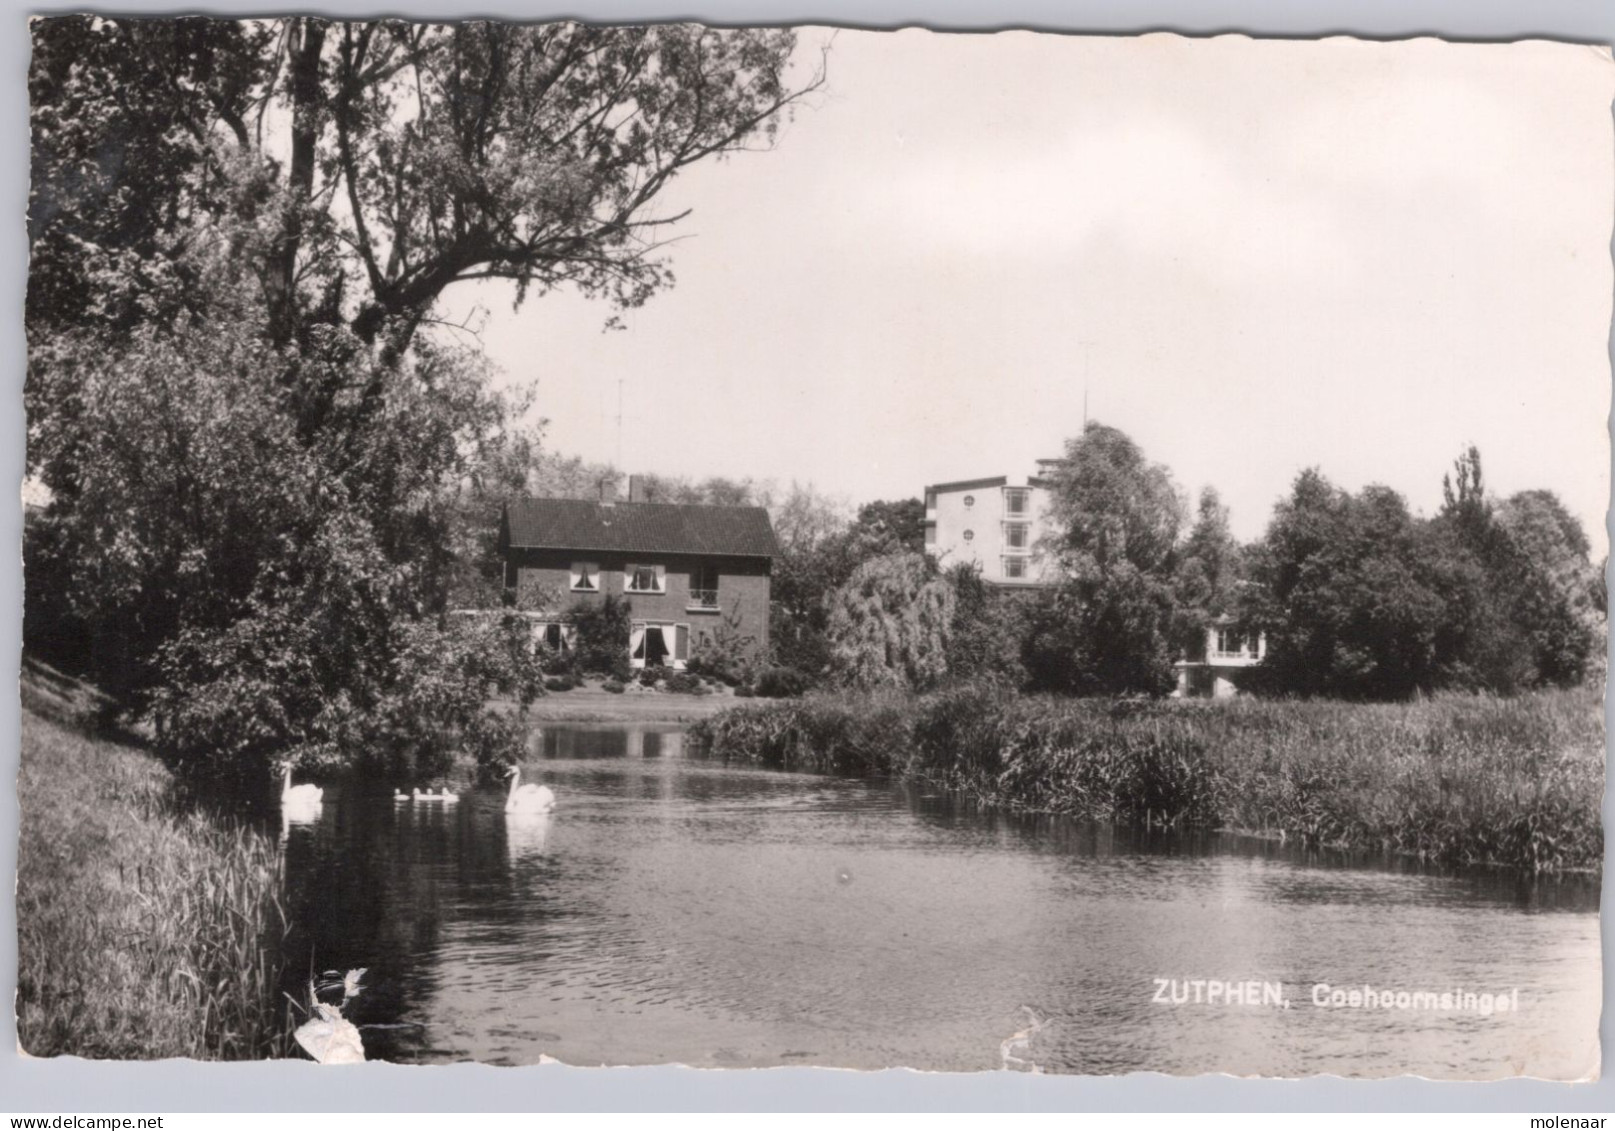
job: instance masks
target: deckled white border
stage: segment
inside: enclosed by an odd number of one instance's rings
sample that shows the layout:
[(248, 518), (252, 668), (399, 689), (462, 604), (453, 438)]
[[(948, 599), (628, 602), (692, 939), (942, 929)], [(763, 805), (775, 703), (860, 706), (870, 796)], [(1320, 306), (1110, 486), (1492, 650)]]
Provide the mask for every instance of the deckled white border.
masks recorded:
[[(13, 1010), (16, 970), (14, 900), (0, 901), (0, 1108), (16, 1112), (251, 1111), (802, 1110), (1505, 1110), (1538, 1112), (1615, 1110), (1615, 1080), (1608, 1071), (1597, 1085), (1563, 1085), (1523, 1079), (1470, 1085), (1409, 1078), (1352, 1082), (1334, 1077), (1287, 1081), (1135, 1074), (1123, 1077), (1032, 1076), (1016, 1073), (956, 1074), (818, 1069), (696, 1070), (676, 1067), (589, 1069), (551, 1063), (520, 1069), (465, 1065), (430, 1068), (377, 1064), (331, 1071), (309, 1063), (206, 1065), (183, 1061), (144, 1063), (31, 1059), (17, 1054)], [(1471, 40), (1540, 38), (1615, 43), (1615, 6), (1575, 0), (1077, 0), (816, 0), (706, 0), (686, 6), (663, 0), (579, 0), (557, 9), (505, 0), (325, 0), (317, 10), (345, 16), (577, 18), (618, 21), (690, 18), (721, 24), (839, 23), (867, 27), (918, 25), (963, 31), (1010, 27), (1121, 34), (1155, 30), (1293, 37), (1347, 34), (1379, 39), (1432, 35)], [(0, 176), (0, 265), (0, 376), (1, 380), (0, 481), (19, 484), (23, 466), (22, 376), (25, 352), (20, 322), (26, 277), (27, 15), (90, 9), (145, 14), (199, 12), (241, 16), (297, 5), (256, 0), (211, 0), (204, 6), (118, 1), (29, 5), (21, 0), (0, 0), (0, 143), (8, 157)], [(21, 507), (15, 491), (0, 488), (0, 530), (14, 564), (0, 575), (0, 686), (17, 687), (21, 612)], [(15, 876), (20, 705), (11, 693), (0, 695), (0, 877)], [(1606, 977), (1603, 1044), (1610, 1048), (1610, 980)], [(1605, 937), (1606, 967), (1614, 949)], [(1605, 828), (1613, 811), (1606, 795)]]

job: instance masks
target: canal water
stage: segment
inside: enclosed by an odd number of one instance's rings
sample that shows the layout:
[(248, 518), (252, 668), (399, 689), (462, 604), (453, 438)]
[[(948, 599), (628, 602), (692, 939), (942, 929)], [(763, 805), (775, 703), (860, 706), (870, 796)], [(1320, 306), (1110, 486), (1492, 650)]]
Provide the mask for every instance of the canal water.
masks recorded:
[[(711, 1067), (806, 1065), (1108, 1074), (1138, 1070), (1274, 1075), (1583, 1076), (1596, 1066), (1601, 983), (1597, 885), (1590, 881), (1442, 872), (1327, 856), (1233, 837), (1185, 837), (1049, 818), (984, 812), (928, 789), (730, 766), (694, 755), (676, 728), (570, 725), (533, 734), (525, 777), (553, 788), (560, 802), (549, 817), (506, 817), (502, 790), (465, 791), (457, 804), (394, 802), (389, 794), (330, 787), (318, 815), (284, 828), (293, 982), (309, 971), (366, 967), (365, 991), (349, 1006), (372, 1058), (431, 1063), (684, 1064)], [(1316, 1006), (1317, 984), (1360, 991), (1492, 993), (1519, 1003), (1517, 1013)], [(1202, 982), (1263, 983), (1255, 1005), (1211, 1001)]]

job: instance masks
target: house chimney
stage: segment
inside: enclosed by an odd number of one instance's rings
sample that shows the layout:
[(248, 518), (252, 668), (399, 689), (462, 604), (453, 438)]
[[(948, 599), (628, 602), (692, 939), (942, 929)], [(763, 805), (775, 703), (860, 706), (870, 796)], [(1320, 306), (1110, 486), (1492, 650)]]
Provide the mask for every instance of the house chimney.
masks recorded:
[(599, 499), (600, 505), (609, 507), (615, 505), (617, 498), (616, 482), (613, 478), (603, 477), (598, 481), (599, 491)]
[(648, 486), (642, 476), (637, 474), (630, 474), (628, 478), (628, 502), (633, 503), (642, 503), (650, 501)]

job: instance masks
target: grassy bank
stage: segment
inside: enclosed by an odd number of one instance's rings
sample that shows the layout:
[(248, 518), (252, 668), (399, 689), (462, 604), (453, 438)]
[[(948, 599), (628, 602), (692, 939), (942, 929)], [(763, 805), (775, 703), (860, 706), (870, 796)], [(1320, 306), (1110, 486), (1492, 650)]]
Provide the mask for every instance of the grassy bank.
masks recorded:
[(162, 1058), (246, 1059), (288, 1054), (275, 945), (282, 930), (278, 854), (272, 840), (253, 830), (220, 828), (198, 814), (179, 815), (172, 806), (170, 776), (153, 758), (134, 746), (92, 737), (42, 713), (55, 695), (25, 677), (19, 788), (21, 824), (16, 898), (19, 946), (18, 1030), (21, 1047), (34, 1056), (70, 1054), (93, 1058)]
[(995, 805), (1131, 822), (1226, 829), (1301, 839), (1304, 843), (1408, 854), (1449, 863), (1490, 863), (1541, 871), (1598, 869), (1603, 851), (1600, 809), (1605, 778), (1602, 701), (1597, 689), (1546, 692), (1509, 699), (1453, 695), (1400, 704), (1241, 700), (1160, 702), (1066, 701), (963, 689), (921, 697), (829, 695), (726, 712), (692, 728), (714, 756), (801, 770), (921, 778)]

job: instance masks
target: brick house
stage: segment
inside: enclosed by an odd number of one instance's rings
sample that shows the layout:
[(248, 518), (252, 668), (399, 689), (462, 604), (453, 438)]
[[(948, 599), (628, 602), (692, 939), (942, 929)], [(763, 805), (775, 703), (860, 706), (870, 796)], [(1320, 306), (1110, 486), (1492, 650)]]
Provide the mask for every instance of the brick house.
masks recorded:
[(505, 563), (505, 586), (516, 590), (521, 605), (542, 610), (531, 614), (536, 633), (552, 647), (569, 647), (573, 636), (564, 614), (579, 602), (600, 602), (608, 595), (628, 598), (632, 608), (631, 665), (636, 668), (661, 664), (681, 669), (701, 642), (722, 633), (751, 638), (750, 649), (757, 655), (767, 650), (772, 560), (779, 552), (768, 514), (763, 508), (643, 502), (637, 478), (630, 478), (629, 500), (522, 499), (504, 505), (498, 546)]

